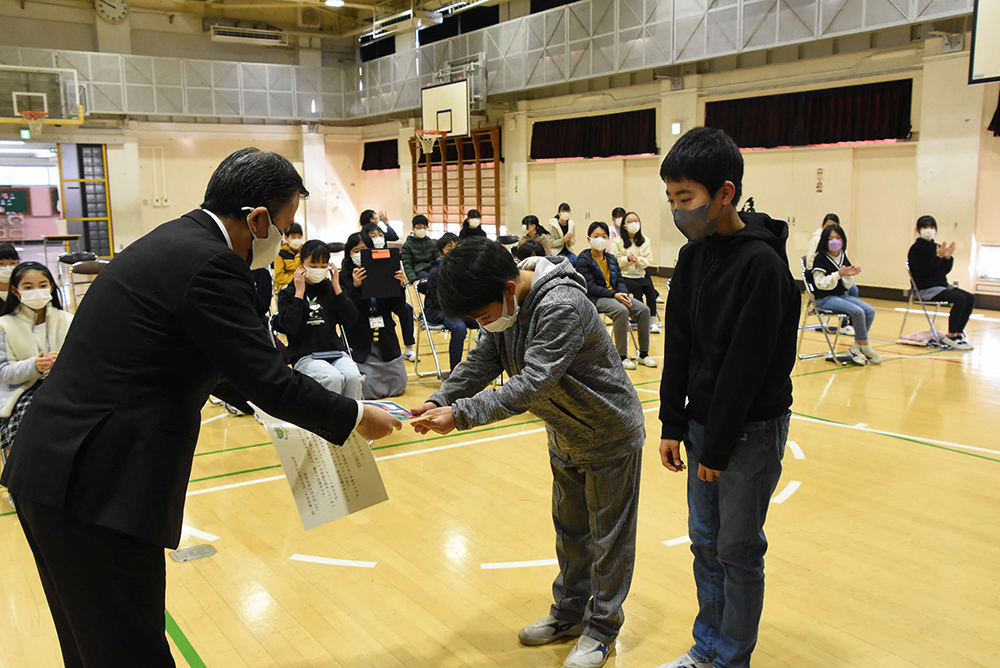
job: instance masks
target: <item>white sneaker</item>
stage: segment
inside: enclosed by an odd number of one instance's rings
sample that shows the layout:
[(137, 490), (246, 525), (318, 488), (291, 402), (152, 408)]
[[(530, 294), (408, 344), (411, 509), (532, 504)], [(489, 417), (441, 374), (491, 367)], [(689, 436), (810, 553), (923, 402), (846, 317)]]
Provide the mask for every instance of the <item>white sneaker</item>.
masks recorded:
[(582, 635), (563, 664), (564, 668), (597, 668), (604, 665), (610, 653), (613, 649), (613, 645), (603, 643), (586, 635)]
[(862, 345), (861, 349), (864, 355), (868, 358), (868, 363), (877, 365), (882, 363), (882, 359), (872, 347), (870, 344), (863, 346)]
[(948, 348), (964, 351), (968, 351), (973, 349), (973, 347), (962, 335), (954, 338), (945, 335), (940, 341)]
[(525, 646), (538, 646), (548, 644), (564, 637), (576, 637), (582, 634), (584, 627), (583, 623), (571, 624), (561, 622), (552, 615), (549, 615), (522, 629), (518, 634), (519, 641)]
[(869, 361), (867, 356), (863, 353), (859, 344), (855, 343), (848, 349), (847, 354), (856, 365), (863, 366), (867, 365)]
[(712, 663), (698, 661), (690, 655), (689, 651), (682, 656), (666, 664), (661, 665), (657, 668), (712, 668)]
[(659, 324), (657, 323), (652, 323), (650, 326), (650, 332), (653, 333), (661, 333), (661, 328)]
[(656, 303), (666, 304), (666, 299), (661, 295), (657, 295), (656, 299)]
[(852, 337), (855, 336), (855, 331), (853, 327), (849, 325), (839, 328), (839, 334), (842, 336)]
[(639, 362), (645, 366), (648, 367), (654, 368), (658, 366), (657, 361), (651, 356), (647, 355), (647, 356), (639, 358)]
[(403, 352), (402, 356), (408, 361), (413, 362), (416, 360), (416, 355), (413, 347), (406, 347)]
[(628, 370), (633, 370), (637, 369), (637, 365), (635, 361), (628, 357), (626, 357), (622, 362), (625, 369)]

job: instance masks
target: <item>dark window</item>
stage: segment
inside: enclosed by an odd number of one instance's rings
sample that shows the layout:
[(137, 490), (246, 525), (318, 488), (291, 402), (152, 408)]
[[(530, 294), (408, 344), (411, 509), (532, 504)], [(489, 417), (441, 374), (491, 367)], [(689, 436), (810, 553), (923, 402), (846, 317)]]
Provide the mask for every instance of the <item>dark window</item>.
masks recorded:
[(366, 142), (364, 145), (364, 158), (362, 168), (363, 171), (370, 171), (392, 169), (399, 169), (398, 148), (398, 140), (394, 139), (384, 140), (385, 141)]
[(360, 51), (361, 61), (366, 62), (389, 55), (395, 54), (395, 36), (390, 36), (376, 41), (369, 41), (361, 44)]
[(542, 12), (576, 2), (580, 0), (531, 0), (530, 7), (530, 13), (533, 14)]
[(441, 24), (423, 29), (418, 31), (418, 44), (423, 46), (462, 34), (465, 34), (491, 26), (499, 23), (499, 6), (492, 6), (472, 9), (460, 13), (447, 16)]
[(534, 122), (532, 132), (531, 159), (576, 158), (595, 158), (630, 155), (657, 154), (655, 109), (552, 121)]
[(901, 80), (812, 91), (707, 103), (705, 125), (724, 130), (743, 148), (766, 148), (908, 138), (911, 130), (912, 79)]

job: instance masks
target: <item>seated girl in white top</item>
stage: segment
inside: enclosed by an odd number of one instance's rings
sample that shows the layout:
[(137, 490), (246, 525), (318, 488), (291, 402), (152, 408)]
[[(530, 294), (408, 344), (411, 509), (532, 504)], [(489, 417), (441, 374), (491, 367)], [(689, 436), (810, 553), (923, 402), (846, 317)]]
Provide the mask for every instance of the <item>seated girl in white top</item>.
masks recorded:
[[(640, 302), (644, 300), (654, 319), (658, 319), (656, 300), (659, 293), (655, 288), (651, 279), (646, 273), (646, 268), (652, 264), (651, 242), (642, 234), (640, 217), (635, 213), (631, 212), (624, 215), (620, 236), (612, 240), (610, 251), (617, 259), (627, 288), (632, 296)], [(651, 320), (650, 331), (657, 334), (661, 331), (659, 323)]]
[(13, 442), (20, 420), (30, 404), (31, 397), (55, 363), (72, 320), (72, 315), (62, 310), (55, 282), (49, 270), (42, 263), (26, 262), (17, 266), (10, 277), (10, 290), (0, 320), (0, 415), (0, 447), (7, 449)]

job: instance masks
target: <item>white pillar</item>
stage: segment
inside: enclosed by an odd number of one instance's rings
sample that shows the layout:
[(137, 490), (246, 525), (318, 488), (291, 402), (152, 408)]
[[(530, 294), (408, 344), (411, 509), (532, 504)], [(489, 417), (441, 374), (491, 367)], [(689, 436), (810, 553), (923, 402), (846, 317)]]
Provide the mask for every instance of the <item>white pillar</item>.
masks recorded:
[[(410, 222), (415, 214), (413, 204), (413, 158), (410, 151), (410, 140), (414, 135), (414, 129), (411, 125), (399, 129), (398, 148), (398, 154), (400, 170), (400, 209), (404, 227), (409, 230)], [(415, 122), (411, 118), (410, 123)]]
[[(305, 220), (305, 238), (331, 239), (338, 238), (334, 235), (327, 217), (327, 166), (324, 136), (318, 132), (310, 133), (307, 126), (302, 126), (302, 152), (304, 184), (310, 195), (300, 207), (300, 214), (296, 218)], [(301, 215), (303, 207), (305, 216)]]
[(108, 177), (110, 193), (110, 201), (115, 254), (120, 251), (143, 235), (139, 156), (137, 140), (133, 137), (127, 137), (123, 144), (106, 144)]
[(526, 111), (518, 111), (504, 115), (504, 149), (505, 211), (501, 223), (506, 225), (508, 230), (517, 229), (521, 219), (529, 213), (528, 172), (528, 161), (529, 157), (528, 134), (529, 123)]
[[(983, 85), (967, 85), (969, 53), (930, 55), (924, 58), (922, 94), (920, 102), (920, 133), (917, 148), (917, 176), (916, 215), (933, 215), (938, 223), (938, 238), (943, 242), (956, 241), (955, 263), (948, 279), (959, 281), (961, 288), (972, 290), (974, 278), (971, 244), (975, 238), (975, 228), (985, 89)], [(927, 54), (935, 53), (937, 39), (927, 45)], [(915, 236), (915, 221), (912, 229), (907, 231)]]
[[(663, 81), (664, 91), (661, 95), (659, 119), (659, 148), (661, 161), (681, 136), (697, 124), (698, 104), (697, 77), (686, 77), (686, 84), (695, 88), (676, 91), (669, 91), (670, 81)], [(688, 241), (674, 226), (671, 210), (665, 192), (665, 186), (662, 185), (660, 203), (660, 233), (659, 266), (671, 268), (675, 266), (679, 250)], [(674, 123), (680, 123), (679, 134), (673, 134)]]

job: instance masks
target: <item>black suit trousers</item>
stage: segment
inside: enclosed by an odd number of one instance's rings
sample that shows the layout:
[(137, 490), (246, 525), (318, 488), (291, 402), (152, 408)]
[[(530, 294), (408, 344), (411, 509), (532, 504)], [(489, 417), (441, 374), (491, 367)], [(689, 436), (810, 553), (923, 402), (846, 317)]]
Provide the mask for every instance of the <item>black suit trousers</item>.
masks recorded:
[(116, 668), (120, 667), (171, 668), (175, 666), (165, 634), (165, 568), (163, 548), (122, 533), (73, 518), (63, 511), (16, 498), (18, 516), (35, 560), (57, 632), (65, 665), (69, 668)]

